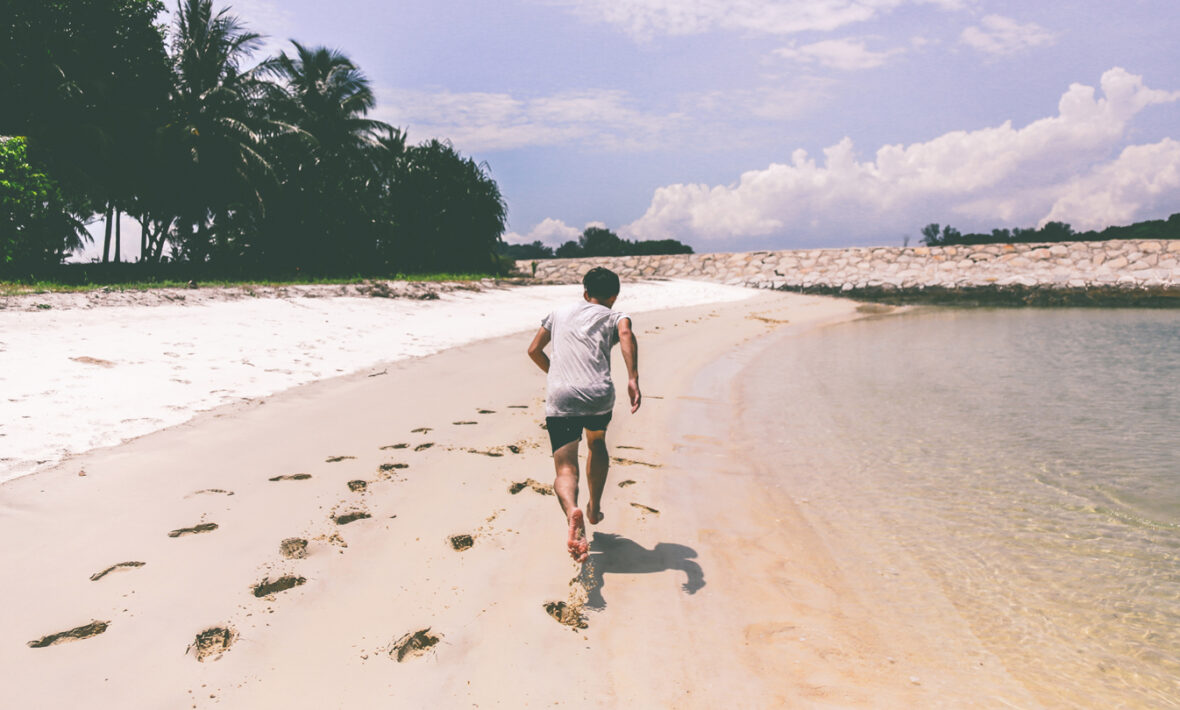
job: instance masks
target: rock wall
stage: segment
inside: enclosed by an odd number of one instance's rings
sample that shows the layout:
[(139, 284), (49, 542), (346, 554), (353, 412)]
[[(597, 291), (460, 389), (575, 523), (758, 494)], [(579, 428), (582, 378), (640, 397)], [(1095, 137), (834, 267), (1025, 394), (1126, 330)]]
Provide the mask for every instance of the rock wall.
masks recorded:
[(893, 301), (975, 299), (1031, 303), (1063, 301), (1096, 302), (1148, 299), (1147, 305), (1180, 305), (1180, 240), (1118, 240), (1102, 242), (1077, 242), (1046, 244), (1000, 244), (934, 247), (878, 247), (676, 255), (516, 261), (518, 270), (547, 283), (577, 283), (589, 268), (602, 265), (613, 270), (625, 280), (643, 278), (676, 278), (699, 279), (744, 286), (822, 293), (835, 293)]

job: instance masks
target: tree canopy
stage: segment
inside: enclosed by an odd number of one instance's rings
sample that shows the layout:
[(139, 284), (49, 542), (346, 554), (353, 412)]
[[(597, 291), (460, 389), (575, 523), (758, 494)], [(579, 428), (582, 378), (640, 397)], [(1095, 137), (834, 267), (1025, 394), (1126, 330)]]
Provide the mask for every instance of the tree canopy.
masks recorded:
[[(376, 100), (367, 76), (343, 51), (294, 42), (277, 56), (257, 58), (262, 36), (212, 0), (178, 0), (170, 28), (155, 24), (164, 6), (159, 0), (0, 0), (6, 23), (0, 31), (0, 136), (22, 136), (21, 144), (6, 144), (2, 174), (11, 210), (28, 218), (9, 218), (0, 237), (0, 254), (15, 254), (40, 239), (41, 264), (58, 263), (78, 242), (77, 224), (97, 217), (106, 220), (104, 259), (120, 259), (119, 214), (131, 215), (140, 223), (140, 262), (150, 264), (168, 261), (230, 276), (378, 274), (431, 270), (493, 271), (506, 220), (506, 204), (487, 166), (463, 155), (443, 139), (408, 146), (405, 132), (369, 117)], [(38, 213), (27, 204), (31, 194), (53, 196)], [(50, 227), (46, 210), (71, 218)]]
[(611, 230), (601, 227), (587, 227), (578, 239), (565, 242), (556, 249), (544, 245), (539, 241), (523, 245), (503, 245), (500, 250), (501, 254), (516, 259), (589, 257), (598, 256), (618, 256), (680, 254), (691, 254), (694, 250), (689, 246), (673, 239), (644, 241), (632, 241), (623, 239)]

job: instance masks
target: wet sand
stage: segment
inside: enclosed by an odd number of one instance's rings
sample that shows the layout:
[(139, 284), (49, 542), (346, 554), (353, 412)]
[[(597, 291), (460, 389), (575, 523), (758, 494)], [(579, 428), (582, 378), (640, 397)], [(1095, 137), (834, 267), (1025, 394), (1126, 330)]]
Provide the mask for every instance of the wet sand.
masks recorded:
[(0, 614), (1, 703), (6, 707), (534, 707), (1030, 707), (1036, 704), (979, 650), (961, 624), (934, 612), (918, 617), (878, 596), (875, 580), (839, 565), (840, 551), (810, 528), (789, 497), (732, 446), (730, 380), (766, 336), (859, 316), (852, 301), (766, 293), (748, 301), (655, 312), (636, 319), (645, 403), (634, 417), (620, 404), (607, 438), (614, 461), (588, 564), (582, 569), (565, 555), (564, 522), (549, 489), (553, 474), (543, 423), (544, 376), (524, 355), (531, 333), (489, 340), (391, 364), (377, 377), (364, 373), (306, 385), (268, 398), (219, 408), (188, 422), (0, 485), (0, 561), (6, 580)]

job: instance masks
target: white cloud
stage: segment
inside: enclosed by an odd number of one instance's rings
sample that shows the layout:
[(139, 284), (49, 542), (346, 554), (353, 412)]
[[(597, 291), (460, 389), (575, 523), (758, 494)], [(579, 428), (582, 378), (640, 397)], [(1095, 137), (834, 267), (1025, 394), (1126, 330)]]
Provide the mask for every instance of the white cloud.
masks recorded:
[(614, 25), (633, 37), (642, 40), (658, 35), (693, 35), (716, 29), (757, 32), (772, 34), (787, 34), (811, 31), (830, 31), (854, 23), (866, 21), (904, 5), (928, 4), (948, 9), (957, 9), (965, 6), (969, 0), (547, 0), (551, 4), (569, 7), (577, 14), (589, 20)]
[[(508, 232), (503, 237), (504, 241), (511, 244), (530, 244), (535, 241), (539, 241), (548, 246), (557, 247), (569, 240), (577, 240), (584, 230), (577, 229), (558, 219), (546, 218), (525, 235), (514, 232)], [(593, 226), (605, 227), (604, 223), (596, 222), (587, 223), (585, 229)]]
[(1035, 23), (1020, 24), (1016, 20), (998, 15), (989, 15), (982, 18), (980, 26), (967, 27), (961, 34), (960, 39), (963, 43), (985, 53), (996, 55), (1009, 55), (1031, 48), (1050, 45), (1055, 42), (1056, 36)]
[(1167, 137), (1160, 143), (1126, 147), (1115, 161), (1102, 166), (1064, 186), (1049, 212), (1040, 222), (1057, 221), (1069, 222), (1076, 230), (1099, 230), (1111, 224), (1126, 224), (1134, 221), (1141, 215), (1175, 210), (1180, 201), (1180, 142)]
[(873, 51), (868, 49), (864, 40), (840, 39), (836, 40), (826, 40), (798, 47), (794, 46), (782, 48), (774, 51), (774, 55), (804, 64), (817, 64), (821, 66), (843, 70), (862, 70), (881, 66), (892, 56), (906, 52), (900, 48), (883, 51)]
[[(1146, 106), (1180, 100), (1180, 93), (1148, 89), (1140, 78), (1117, 67), (1102, 74), (1100, 99), (1093, 88), (1074, 83), (1059, 101), (1058, 114), (1016, 129), (1009, 123), (972, 131), (953, 131), (923, 143), (882, 146), (871, 161), (859, 161), (849, 137), (824, 150), (822, 164), (798, 149), (790, 162), (744, 173), (735, 185), (676, 184), (657, 189), (646, 214), (620, 231), (630, 238), (667, 238), (716, 240), (773, 235), (834, 243), (914, 232), (921, 224), (955, 217), (975, 222), (978, 229), (994, 225), (997, 220), (1024, 226), (1050, 218), (1090, 225), (1113, 217), (1124, 220), (1176, 190), (1172, 186), (1180, 158), (1173, 142), (1129, 148), (1116, 161), (1108, 162), (1124, 139), (1128, 122)], [(1089, 201), (1106, 186), (1112, 190), (1107, 208)]]
[(446, 91), (394, 90), (378, 90), (378, 105), (373, 117), (407, 129), (413, 141), (431, 138), (448, 138), (463, 150), (472, 152), (506, 150), (524, 147), (577, 143), (607, 149), (643, 150), (664, 146), (668, 133), (684, 123), (684, 116), (677, 113), (650, 113), (633, 108), (626, 92), (614, 90), (569, 91), (546, 97), (519, 98), (503, 93), (458, 93)]

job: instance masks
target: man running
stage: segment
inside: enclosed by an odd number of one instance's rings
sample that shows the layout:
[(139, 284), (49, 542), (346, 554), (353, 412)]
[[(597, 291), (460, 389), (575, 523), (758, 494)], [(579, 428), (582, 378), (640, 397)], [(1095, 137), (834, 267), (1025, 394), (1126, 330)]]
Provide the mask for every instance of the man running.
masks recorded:
[[(528, 349), (529, 356), (547, 375), (546, 418), (556, 473), (554, 489), (568, 524), (567, 549), (578, 563), (587, 560), (589, 548), (585, 533), (585, 519), (594, 525), (602, 520), (601, 501), (607, 478), (609, 460), (605, 436), (616, 398), (610, 370), (611, 347), (619, 343), (628, 374), (628, 391), (632, 414), (638, 410), (642, 399), (638, 380), (637, 345), (629, 315), (611, 310), (620, 290), (619, 278), (613, 271), (596, 266), (585, 275), (583, 300), (558, 309), (546, 316)], [(578, 449), (584, 428), (588, 445), (587, 467), (589, 482), (589, 497), (584, 514), (577, 506), (579, 483)], [(551, 341), (553, 345), (551, 359), (543, 350)]]

